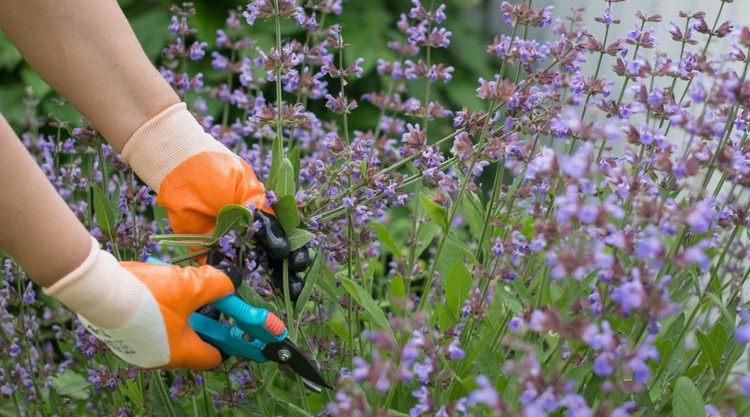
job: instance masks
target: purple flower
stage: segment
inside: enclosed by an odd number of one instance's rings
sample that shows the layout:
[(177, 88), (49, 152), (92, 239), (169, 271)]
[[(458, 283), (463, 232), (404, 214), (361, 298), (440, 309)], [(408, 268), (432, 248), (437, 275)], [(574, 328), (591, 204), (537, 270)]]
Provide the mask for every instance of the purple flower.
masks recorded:
[(625, 314), (629, 315), (633, 309), (637, 309), (644, 305), (646, 294), (640, 279), (634, 278), (633, 280), (624, 282), (612, 291), (611, 297), (613, 301), (617, 302), (620, 307)]
[(189, 58), (194, 61), (200, 60), (205, 56), (205, 52), (204, 48), (208, 46), (208, 42), (194, 42), (189, 49)]
[(432, 395), (429, 391), (426, 386), (421, 386), (420, 388), (412, 392), (412, 396), (418, 400), (417, 404), (409, 410), (409, 415), (412, 417), (417, 417), (427, 413), (431, 413), (434, 407)]
[(717, 212), (707, 200), (700, 200), (692, 207), (686, 216), (685, 221), (691, 228), (691, 233), (704, 233), (708, 231), (712, 221), (716, 216)]
[(468, 395), (468, 405), (471, 406), (482, 404), (488, 406), (491, 410), (499, 409), (501, 400), (498, 393), (492, 385), (487, 377), (483, 375), (479, 375), (474, 379), (478, 387)]
[(750, 375), (744, 375), (737, 378), (737, 382), (741, 390), (741, 391), (745, 396), (750, 397)]
[(634, 402), (630, 401), (618, 407), (612, 411), (611, 417), (631, 417), (633, 413), (637, 411), (638, 409), (637, 405)]
[(746, 344), (750, 343), (750, 312), (743, 310), (740, 314), (742, 319), (744, 323), (739, 326), (735, 329), (735, 337), (738, 342), (742, 344)]
[(614, 367), (615, 357), (613, 353), (603, 352), (595, 358), (593, 366), (594, 373), (599, 376), (611, 376), (614, 372)]

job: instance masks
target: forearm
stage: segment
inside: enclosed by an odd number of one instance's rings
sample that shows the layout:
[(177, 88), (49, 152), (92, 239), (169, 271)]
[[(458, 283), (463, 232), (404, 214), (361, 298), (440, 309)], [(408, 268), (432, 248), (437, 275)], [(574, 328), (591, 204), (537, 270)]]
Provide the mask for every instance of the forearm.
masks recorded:
[(148, 59), (115, 0), (68, 0), (50, 1), (2, 0), (0, 4), (0, 27), (10, 38), (32, 68), (52, 87), (89, 119), (118, 152), (133, 133), (155, 114), (180, 100)]
[(4, 118), (0, 115), (0, 196), (0, 244), (0, 250), (5, 251), (18, 262), (35, 283), (45, 287), (50, 285), (80, 265), (87, 256), (91, 246), (89, 234), (56, 191), (14, 133)]

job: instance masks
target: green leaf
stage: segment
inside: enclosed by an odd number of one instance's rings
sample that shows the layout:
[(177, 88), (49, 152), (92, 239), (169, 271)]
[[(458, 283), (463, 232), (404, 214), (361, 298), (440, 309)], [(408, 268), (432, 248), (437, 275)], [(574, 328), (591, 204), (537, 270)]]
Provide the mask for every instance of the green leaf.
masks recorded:
[(398, 274), (392, 279), (389, 294), (391, 298), (395, 298), (402, 299), (406, 297), (405, 281), (402, 275)]
[(375, 229), (375, 234), (379, 241), (385, 245), (396, 257), (401, 258), (402, 256), (401, 250), (400, 250), (391, 236), (387, 228), (379, 223), (373, 222), (369, 225)]
[(387, 318), (385, 314), (372, 297), (365, 289), (353, 281), (346, 278), (341, 278), (342, 285), (349, 295), (360, 305), (364, 308), (374, 326), (387, 331), (390, 333), (391, 329)]
[(52, 88), (43, 80), (28, 66), (22, 66), (20, 72), (21, 78), (24, 85), (31, 87), (34, 94), (37, 98), (42, 98), (52, 91)]
[(664, 341), (668, 340), (672, 342), (673, 346), (677, 346), (677, 340), (682, 330), (685, 325), (685, 313), (681, 313), (677, 316), (676, 316), (667, 329), (660, 337), (659, 339)]
[(463, 262), (465, 257), (473, 260), (473, 256), (464, 243), (454, 236), (450, 235), (446, 240), (443, 250), (440, 255), (440, 256), (436, 261), (438, 270), (441, 276), (447, 276), (455, 263), (459, 261)]
[(154, 28), (163, 27), (169, 24), (170, 16), (166, 8), (151, 7), (147, 12), (137, 16), (132, 16), (126, 13), (129, 22), (143, 49), (150, 58), (154, 60), (159, 57), (164, 46), (168, 41), (170, 35), (168, 31), (153, 30)]
[(159, 372), (157, 371), (152, 373), (152, 377), (149, 384), (149, 390), (151, 395), (155, 400), (150, 402), (150, 410), (154, 415), (176, 417), (187, 417), (185, 410), (177, 403), (170, 398), (165, 384)]
[(284, 158), (281, 163), (279, 170), (278, 177), (274, 191), (279, 199), (280, 199), (286, 196), (294, 196), (296, 192), (295, 182), (296, 184), (295, 175), (295, 170), (293, 164), (288, 158)]
[(243, 282), (237, 290), (237, 295), (249, 304), (255, 306), (259, 308), (264, 308), (278, 315), (279, 311), (273, 303), (269, 302), (264, 299), (250, 286)]
[(364, 179), (365, 178), (367, 178), (367, 161), (366, 159), (361, 161), (359, 169), (360, 176)]
[(347, 340), (349, 335), (348, 329), (342, 324), (337, 322), (331, 321), (327, 321), (326, 324), (333, 332), (343, 340)]
[(340, 297), (343, 295), (344, 291), (338, 283), (336, 276), (327, 268), (321, 268), (321, 275), (318, 280), (318, 284), (319, 288), (322, 292), (327, 297), (329, 301), (338, 304)]
[(319, 251), (315, 257), (309, 271), (304, 278), (304, 285), (296, 303), (296, 312), (298, 317), (299, 317), (314, 290), (319, 277), (321, 276), (321, 268), (325, 268), (325, 261), (324, 263), (325, 256)]
[(287, 232), (297, 227), (300, 223), (300, 217), (295, 198), (293, 195), (285, 195), (276, 202), (273, 207), (279, 222)]
[(718, 372), (719, 368), (721, 364), (721, 360), (722, 352), (717, 349), (714, 344), (709, 338), (709, 337), (699, 330), (696, 330), (696, 337), (699, 345), (704, 356), (708, 361), (708, 362), (715, 373)]
[[(450, 311), (449, 307), (445, 304), (442, 304), (437, 307), (437, 319), (438, 327), (440, 331), (444, 332), (451, 328), (457, 321), (456, 315)], [(434, 319), (435, 315), (433, 314), (432, 318)]]
[(414, 255), (415, 258), (418, 258), (431, 244), (436, 235), (440, 230), (440, 226), (434, 223), (422, 223), (419, 227), (417, 243), (417, 248)]
[(523, 312), (523, 306), (517, 297), (510, 293), (504, 284), (500, 283), (501, 284), (496, 285), (496, 289), (495, 293), (500, 300), (505, 304), (510, 311), (516, 314)]
[(673, 393), (672, 405), (674, 417), (706, 417), (705, 406), (702, 395), (691, 379), (681, 375), (676, 382)]
[(499, 358), (495, 350), (490, 347), (492, 346), (488, 346), (482, 349), (474, 362), (475, 369), (477, 374), (483, 374), (488, 377), (489, 381), (496, 381), (501, 374), (501, 367), (497, 365), (503, 362), (503, 360)]
[(290, 244), (290, 250), (295, 250), (300, 248), (312, 240), (314, 234), (304, 229), (294, 228), (286, 231), (286, 237)]
[(447, 221), (447, 217), (446, 212), (444, 207), (433, 201), (425, 194), (420, 194), (420, 202), (428, 216), (437, 224), (441, 227), (443, 231), (447, 231), (448, 226)]
[(280, 140), (278, 136), (273, 139), (272, 145), (272, 157), (271, 166), (268, 177), (265, 183), (266, 188), (272, 190), (276, 191), (276, 185), (278, 178), (280, 174), (280, 169), (283, 156), (283, 148)]
[(53, 379), (52, 386), (59, 395), (64, 397), (68, 397), (75, 400), (86, 400), (89, 396), (89, 389), (90, 385), (82, 375), (78, 374), (68, 368), (63, 374), (59, 375)]
[(295, 189), (299, 189), (300, 183), (299, 185), (300, 167), (300, 151), (298, 147), (294, 146), (290, 152), (288, 158), (291, 163), (293, 167), (293, 176), (295, 185)]
[(447, 307), (457, 318), (464, 302), (468, 297), (472, 284), (472, 276), (470, 272), (463, 261), (456, 261), (451, 269), (445, 281), (444, 287)]
[(389, 291), (389, 297), (390, 305), (393, 310), (396, 314), (402, 314), (403, 312), (404, 301), (406, 298), (406, 294), (405, 281), (402, 275), (398, 274), (392, 279)]
[(109, 197), (96, 183), (92, 184), (94, 209), (97, 222), (101, 230), (112, 240), (116, 230), (116, 218)]
[(219, 238), (223, 236), (232, 230), (234, 230), (240, 233), (244, 232), (253, 219), (253, 214), (249, 209), (241, 205), (231, 204), (222, 208), (217, 215), (216, 227), (212, 236), (212, 242), (217, 242)]
[(18, 66), (23, 60), (22, 56), (7, 36), (0, 32), (0, 70), (2, 70), (10, 72)]
[(287, 410), (287, 417), (313, 417), (313, 415), (303, 409), (300, 408), (289, 402), (285, 402), (281, 401), (276, 404), (281, 408)]
[(484, 227), (491, 227), (485, 224), (481, 202), (476, 193), (470, 192), (466, 192), (465, 197), (461, 202), (462, 211), (468, 223), (471, 234), (478, 240), (481, 235)]

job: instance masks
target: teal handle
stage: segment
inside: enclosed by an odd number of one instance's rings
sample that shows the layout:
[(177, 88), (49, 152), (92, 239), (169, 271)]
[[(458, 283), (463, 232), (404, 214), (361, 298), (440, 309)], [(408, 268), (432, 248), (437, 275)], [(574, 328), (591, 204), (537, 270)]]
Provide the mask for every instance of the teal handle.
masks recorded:
[[(265, 309), (252, 306), (234, 294), (231, 294), (210, 304), (235, 320), (236, 325), (225, 324), (198, 313), (192, 313), (189, 319), (189, 324), (203, 340), (217, 348), (225, 355), (245, 357), (257, 362), (262, 363), (266, 361), (262, 351), (268, 343), (280, 342), (287, 338), (288, 330), (275, 316), (269, 318), (270, 312)], [(157, 258), (149, 257), (146, 262), (165, 265), (172, 265)], [(269, 329), (269, 323), (277, 325)]]
[(251, 341), (245, 340), (244, 333), (239, 327), (226, 324), (217, 321), (198, 313), (192, 313), (189, 319), (189, 324), (204, 341), (215, 347), (225, 356), (238, 356), (247, 358), (259, 363), (264, 363), (266, 359), (262, 352), (265, 344), (256, 339)]
[(288, 336), (288, 331), (285, 326), (280, 334), (276, 334), (271, 330), (268, 329), (267, 324), (273, 318), (269, 318), (270, 313), (267, 309), (255, 307), (245, 302), (236, 295), (232, 294), (210, 304), (229, 316), (234, 318), (237, 326), (243, 331), (254, 338), (264, 343), (270, 343), (283, 341)]

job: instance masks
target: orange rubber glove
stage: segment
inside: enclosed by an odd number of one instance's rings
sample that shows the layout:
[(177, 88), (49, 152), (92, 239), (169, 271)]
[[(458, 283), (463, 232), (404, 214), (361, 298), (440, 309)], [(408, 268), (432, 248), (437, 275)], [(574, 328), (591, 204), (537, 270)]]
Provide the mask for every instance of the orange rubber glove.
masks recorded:
[(185, 103), (178, 103), (162, 111), (137, 130), (124, 146), (122, 156), (140, 178), (157, 192), (157, 203), (166, 207), (174, 233), (193, 233), (210, 234), (214, 230), (217, 213), (225, 206), (231, 204), (248, 205), (252, 202), (256, 208), (273, 215), (273, 210), (265, 205), (266, 200), (264, 187), (248, 164), (207, 133), (186, 108)]
[[(211, 234), (215, 227), (217, 214), (225, 205), (236, 204), (247, 206), (253, 203), (257, 210), (255, 214), (263, 226), (257, 236), (260, 245), (272, 260), (280, 261), (288, 257), (296, 270), (290, 270), (290, 281), (294, 290), (291, 295), (295, 301), (303, 283), (296, 274), (307, 267), (309, 260), (306, 247), (291, 253), (289, 243), (282, 228), (274, 216), (272, 208), (267, 206), (264, 186), (247, 163), (207, 133), (187, 109), (185, 103), (178, 103), (162, 111), (137, 130), (125, 144), (122, 153), (124, 159), (141, 179), (158, 193), (156, 202), (166, 208), (173, 231), (179, 234)], [(206, 263), (206, 257), (201, 257), (198, 263)], [(304, 259), (306, 264), (302, 265), (299, 259)]]
[(109, 346), (115, 354), (125, 361), (141, 367), (166, 369), (183, 368), (202, 370), (214, 368), (222, 362), (222, 356), (217, 349), (201, 340), (188, 323), (190, 314), (207, 304), (235, 292), (235, 283), (223, 272), (211, 266), (183, 267), (136, 262), (118, 262), (110, 253), (100, 250), (97, 242), (92, 237), (92, 247), (87, 259), (73, 271), (49, 287), (43, 289), (46, 293), (56, 298), (77, 314), (84, 325), (90, 332)]

